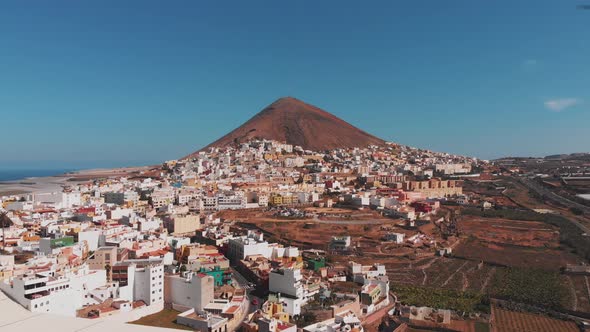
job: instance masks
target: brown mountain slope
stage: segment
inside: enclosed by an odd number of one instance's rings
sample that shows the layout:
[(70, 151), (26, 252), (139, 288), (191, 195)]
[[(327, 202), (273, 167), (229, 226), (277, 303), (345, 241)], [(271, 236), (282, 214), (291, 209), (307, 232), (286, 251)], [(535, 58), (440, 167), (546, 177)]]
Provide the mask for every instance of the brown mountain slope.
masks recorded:
[(369, 145), (383, 145), (384, 141), (357, 128), (337, 117), (317, 107), (291, 97), (285, 97), (279, 99), (261, 111), (241, 126), (206, 147), (222, 147), (247, 141), (256, 138), (263, 138), (300, 146), (308, 150), (320, 151), (343, 147), (365, 147)]

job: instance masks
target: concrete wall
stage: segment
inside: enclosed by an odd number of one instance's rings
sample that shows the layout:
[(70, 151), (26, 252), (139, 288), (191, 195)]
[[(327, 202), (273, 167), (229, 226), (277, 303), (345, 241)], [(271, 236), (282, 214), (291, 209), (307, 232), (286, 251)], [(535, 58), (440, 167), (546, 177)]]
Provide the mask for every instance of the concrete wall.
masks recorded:
[(78, 233), (78, 242), (86, 241), (88, 245), (89, 250), (92, 251), (96, 251), (98, 247), (99, 237), (101, 233), (98, 229), (93, 231), (82, 231)]
[(210, 276), (204, 276), (202, 277), (194, 273), (191, 278), (187, 280), (188, 279), (175, 275), (170, 275), (165, 277), (166, 281), (165, 282), (164, 299), (166, 303), (169, 303), (202, 310), (207, 304), (213, 300), (214, 296), (214, 279)]

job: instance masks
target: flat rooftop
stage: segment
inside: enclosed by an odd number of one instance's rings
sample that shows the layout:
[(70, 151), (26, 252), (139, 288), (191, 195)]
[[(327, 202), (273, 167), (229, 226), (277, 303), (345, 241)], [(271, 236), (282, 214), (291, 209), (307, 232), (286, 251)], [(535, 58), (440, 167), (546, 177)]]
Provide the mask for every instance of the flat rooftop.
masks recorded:
[(173, 329), (159, 328), (129, 324), (115, 321), (111, 318), (86, 319), (47, 314), (32, 313), (13, 301), (0, 291), (0, 331), (23, 332), (35, 331), (54, 332), (101, 332), (105, 331), (142, 332), (151, 332), (166, 331), (173, 332), (178, 330)]

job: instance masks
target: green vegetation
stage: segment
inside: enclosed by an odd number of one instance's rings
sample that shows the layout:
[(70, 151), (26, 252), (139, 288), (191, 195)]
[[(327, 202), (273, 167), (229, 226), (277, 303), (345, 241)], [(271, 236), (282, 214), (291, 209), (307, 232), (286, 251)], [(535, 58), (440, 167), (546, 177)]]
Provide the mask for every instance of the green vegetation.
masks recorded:
[(447, 289), (431, 288), (414, 286), (398, 285), (392, 288), (393, 292), (398, 296), (398, 300), (407, 305), (426, 306), (441, 309), (449, 309), (461, 312), (489, 312), (489, 301), (487, 297), (481, 294), (470, 292), (464, 292)]
[(567, 247), (571, 248), (572, 252), (585, 259), (590, 261), (590, 238), (582, 235), (582, 231), (572, 222), (566, 218), (562, 216), (554, 214), (543, 214), (528, 210), (505, 209), (499, 210), (487, 210), (483, 211), (475, 208), (469, 208), (462, 210), (462, 214), (491, 218), (500, 218), (516, 220), (534, 221), (538, 221), (550, 224), (559, 228), (560, 236), (560, 242)]
[(475, 332), (490, 332), (490, 328), (489, 324), (482, 322), (476, 322), (475, 325)]
[(567, 299), (568, 293), (558, 273), (535, 269), (529, 269), (510, 268), (499, 270), (494, 276), (491, 293), (495, 297), (512, 301), (553, 309), (561, 309)]
[(292, 322), (298, 325), (299, 326), (306, 326), (311, 324), (315, 322), (316, 320), (316, 314), (313, 312), (309, 311), (305, 311), (300, 315), (292, 318)]
[(128, 323), (132, 324), (148, 326), (164, 328), (186, 330), (192, 331), (193, 329), (187, 326), (181, 325), (176, 323), (176, 317), (180, 312), (170, 309), (163, 309), (162, 311), (143, 317), (138, 320)]

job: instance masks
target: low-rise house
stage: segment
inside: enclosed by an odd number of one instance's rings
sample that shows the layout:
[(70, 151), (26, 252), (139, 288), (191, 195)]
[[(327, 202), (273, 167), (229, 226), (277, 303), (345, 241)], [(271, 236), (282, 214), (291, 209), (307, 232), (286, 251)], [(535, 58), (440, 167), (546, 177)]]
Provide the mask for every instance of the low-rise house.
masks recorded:
[(350, 236), (340, 236), (338, 237), (332, 237), (331, 241), (329, 245), (330, 250), (339, 251), (347, 251), (351, 249), (351, 243), (352, 241)]
[(391, 241), (396, 243), (399, 244), (403, 243), (404, 241), (405, 234), (401, 233), (388, 233), (387, 235), (386, 233), (385, 240), (387, 241)]
[(317, 323), (313, 324), (303, 327), (303, 332), (363, 332), (364, 330), (360, 320), (353, 311), (347, 311), (339, 314), (333, 318)]

